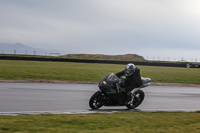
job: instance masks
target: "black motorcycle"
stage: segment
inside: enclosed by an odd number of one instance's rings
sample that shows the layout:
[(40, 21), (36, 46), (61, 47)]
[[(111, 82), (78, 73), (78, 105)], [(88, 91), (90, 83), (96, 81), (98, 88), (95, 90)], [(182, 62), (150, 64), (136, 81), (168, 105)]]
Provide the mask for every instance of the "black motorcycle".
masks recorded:
[(99, 90), (92, 95), (89, 101), (89, 106), (93, 109), (98, 109), (102, 107), (103, 106), (125, 106), (130, 109), (133, 109), (137, 107), (143, 102), (145, 95), (145, 93), (140, 89), (150, 85), (151, 79), (149, 78), (141, 78), (142, 80), (142, 84), (139, 88), (135, 88), (131, 93), (132, 96), (134, 97), (132, 102), (129, 104), (126, 103), (127, 100), (125, 90), (125, 78), (119, 78), (113, 73), (111, 73), (104, 77), (100, 80), (98, 87), (99, 87)]

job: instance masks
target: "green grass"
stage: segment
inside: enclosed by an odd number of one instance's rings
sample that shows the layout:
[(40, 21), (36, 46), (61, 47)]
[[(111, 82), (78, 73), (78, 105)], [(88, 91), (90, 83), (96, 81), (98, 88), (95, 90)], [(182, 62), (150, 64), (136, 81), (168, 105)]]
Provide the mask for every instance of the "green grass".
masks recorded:
[(133, 112), (131, 113), (124, 113), (102, 114), (88, 114), (68, 115), (64, 114), (56, 115), (49, 114), (45, 115), (37, 115), (15, 116), (0, 116), (0, 132), (3, 133), (62, 133), (114, 133), (112, 132), (119, 133), (172, 133), (170, 132), (177, 133), (200, 133), (200, 113), (196, 112), (190, 112), (188, 113), (184, 112), (180, 113), (176, 112)]
[[(41, 79), (56, 80), (79, 81), (98, 81), (104, 76), (111, 72), (115, 73), (120, 71), (124, 69), (125, 65), (111, 64), (86, 63), (80, 63), (60, 62), (56, 62), (34, 61), (28, 61), (8, 60), (0, 60), (0, 78), (3, 79)], [(183, 83), (200, 84), (200, 69), (196, 68), (189, 68), (167, 67), (145, 66), (137, 66), (141, 71), (141, 76), (146, 77), (150, 77), (152, 80), (152, 82), (158, 82), (179, 83)]]

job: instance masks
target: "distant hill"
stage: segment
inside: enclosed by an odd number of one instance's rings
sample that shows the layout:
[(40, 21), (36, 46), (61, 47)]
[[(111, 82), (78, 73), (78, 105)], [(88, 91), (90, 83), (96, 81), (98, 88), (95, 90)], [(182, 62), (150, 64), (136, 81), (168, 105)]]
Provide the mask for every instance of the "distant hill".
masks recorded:
[(140, 61), (144, 61), (145, 59), (143, 57), (136, 54), (132, 54), (118, 55), (111, 55), (95, 54), (69, 54), (61, 56), (61, 57), (67, 58), (82, 59), (91, 59), (106, 60), (129, 60)]
[(30, 47), (19, 43), (14, 44), (4, 43), (0, 43), (0, 54), (18, 54), (33, 55), (49, 55), (51, 53), (60, 53), (60, 51), (56, 50), (42, 49)]

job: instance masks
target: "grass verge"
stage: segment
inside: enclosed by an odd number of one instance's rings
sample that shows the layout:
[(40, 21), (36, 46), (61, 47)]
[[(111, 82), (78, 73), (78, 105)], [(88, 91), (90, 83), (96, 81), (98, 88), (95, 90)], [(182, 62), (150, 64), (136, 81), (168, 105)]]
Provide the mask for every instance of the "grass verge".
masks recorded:
[[(42, 79), (55, 80), (78, 81), (98, 81), (104, 76), (111, 72), (115, 73), (123, 70), (125, 66), (126, 65), (110, 64), (87, 63), (82, 63), (60, 62), (55, 62), (33, 61), (28, 61), (8, 60), (0, 60), (0, 78), (3, 79)], [(141, 76), (146, 77), (150, 77), (152, 80), (152, 82), (178, 83), (200, 84), (200, 69), (191, 68), (189, 69), (187, 68), (169, 67), (143, 66), (137, 66), (141, 71)]]
[(136, 112), (132, 113), (128, 113), (124, 113), (102, 114), (87, 114), (69, 115), (64, 114), (54, 115), (50, 114), (44, 115), (37, 115), (15, 116), (0, 116), (0, 133), (6, 133), (11, 132), (30, 133), (34, 132), (35, 133), (64, 133), (68, 132), (73, 133), (114, 133), (112, 132), (119, 133), (139, 132), (144, 133), (144, 132), (153, 133), (167, 133), (171, 132), (176, 133), (200, 133), (200, 112), (169, 112)]

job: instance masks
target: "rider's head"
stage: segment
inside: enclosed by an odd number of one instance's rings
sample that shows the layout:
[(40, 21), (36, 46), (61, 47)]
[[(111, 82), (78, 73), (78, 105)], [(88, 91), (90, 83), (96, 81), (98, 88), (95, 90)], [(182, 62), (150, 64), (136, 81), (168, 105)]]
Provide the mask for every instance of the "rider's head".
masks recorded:
[(136, 68), (134, 64), (130, 63), (126, 65), (124, 72), (125, 72), (125, 76), (129, 76), (133, 74), (134, 73)]

